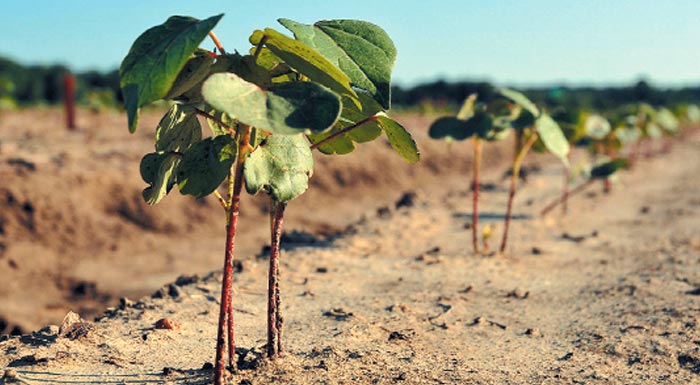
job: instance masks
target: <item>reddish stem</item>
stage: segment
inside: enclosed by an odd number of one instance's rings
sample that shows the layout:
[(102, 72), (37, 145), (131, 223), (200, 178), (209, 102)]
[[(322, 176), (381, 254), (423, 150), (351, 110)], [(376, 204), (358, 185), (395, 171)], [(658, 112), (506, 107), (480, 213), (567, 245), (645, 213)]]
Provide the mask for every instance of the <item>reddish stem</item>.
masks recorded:
[(233, 181), (227, 220), (227, 231), (224, 270), (222, 285), (220, 309), (217, 337), (215, 372), (215, 384), (220, 385), (224, 384), (224, 359), (225, 343), (228, 342), (228, 358), (229, 364), (235, 371), (235, 355), (234, 314), (232, 301), (233, 291), (233, 264), (236, 230), (240, 207), (240, 200), (243, 178), (243, 162), (247, 153), (248, 144), (250, 139), (250, 127), (246, 127), (239, 140), (239, 152), (233, 175), (229, 175), (229, 178), (233, 177)]
[[(595, 179), (590, 179), (577, 187), (569, 192), (568, 197), (570, 198), (578, 194), (583, 191), (594, 183)], [(558, 205), (562, 203), (562, 199), (556, 199), (541, 210), (540, 215), (544, 216), (552, 210)]]
[(209, 31), (209, 36), (221, 54), (226, 54), (226, 52), (220, 41), (213, 31)]
[(279, 283), (280, 283), (279, 263), (280, 251), (280, 242), (282, 230), (283, 219), (286, 203), (273, 201), (270, 219), (271, 221), (271, 245), (268, 284), (268, 331), (267, 352), (268, 358), (273, 360), (282, 354), (282, 347), (281, 338), (282, 324)]
[(359, 127), (368, 122), (373, 121), (377, 119), (377, 115), (372, 115), (360, 121), (337, 132), (323, 139), (318, 142), (311, 145), (309, 149), (313, 150), (337, 138), (338, 137), (343, 135)]
[(481, 165), (482, 149), (482, 140), (474, 135), (473, 140), (473, 181), (472, 224), (472, 238), (473, 250), (476, 255), (479, 251), (478, 242), (478, 203), (480, 187), (480, 177), (479, 173)]
[(525, 155), (538, 139), (538, 133), (533, 133), (528, 140), (516, 154), (513, 164), (507, 209), (505, 219), (503, 236), (499, 251), (502, 253), (505, 252), (510, 224), (512, 215), (512, 208), (515, 195), (520, 174), (520, 168)]

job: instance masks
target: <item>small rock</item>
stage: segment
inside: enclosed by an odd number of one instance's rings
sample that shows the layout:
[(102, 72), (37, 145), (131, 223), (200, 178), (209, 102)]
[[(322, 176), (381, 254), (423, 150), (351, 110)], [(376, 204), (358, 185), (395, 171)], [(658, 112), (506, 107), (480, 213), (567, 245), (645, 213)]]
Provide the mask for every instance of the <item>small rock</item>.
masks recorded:
[(412, 330), (410, 330), (406, 332), (396, 331), (392, 331), (389, 336), (388, 339), (389, 341), (396, 340), (402, 340), (406, 341), (410, 339), (413, 334)]
[(202, 367), (201, 369), (204, 370), (210, 370), (214, 369), (214, 365), (210, 362), (205, 362)]
[(175, 284), (175, 285), (180, 286), (184, 286), (192, 284), (197, 283), (200, 279), (198, 275), (194, 274), (195, 275), (181, 275), (176, 279)]
[(94, 325), (81, 318), (78, 314), (71, 311), (65, 316), (63, 321), (59, 329), (58, 336), (66, 338), (73, 340), (86, 336), (94, 329)]
[(19, 378), (18, 379), (18, 374), (16, 370), (12, 369), (6, 369), (2, 377), (3, 383), (12, 383), (16, 382), (19, 383), (21, 382)]
[(166, 294), (166, 290), (164, 288), (160, 288), (160, 289), (152, 294), (151, 297), (155, 299), (164, 298)]
[(317, 273), (320, 273), (324, 274), (328, 272), (328, 269), (325, 267), (318, 267), (316, 270)]
[(179, 331), (181, 329), (181, 325), (178, 323), (174, 321), (167, 318), (164, 318), (157, 321), (156, 320), (155, 327), (157, 329), (162, 329)]
[(506, 296), (512, 298), (520, 299), (524, 299), (528, 298), (529, 294), (529, 291), (526, 291), (520, 288), (517, 288), (507, 294)]
[(376, 212), (378, 217), (384, 219), (390, 218), (391, 217), (391, 213), (389, 208), (387, 207), (379, 207)]
[(60, 334), (59, 333), (59, 326), (55, 325), (47, 325), (38, 332), (44, 335), (51, 336)]
[(175, 284), (172, 284), (168, 285), (168, 295), (173, 298), (179, 298), (182, 294), (182, 289), (180, 289), (180, 287)]
[(563, 356), (557, 359), (557, 360), (562, 361), (566, 361), (570, 360), (573, 356), (574, 355), (573, 352), (568, 352)]
[(524, 334), (530, 336), (534, 337), (538, 337), (542, 336), (542, 334), (540, 330), (536, 328), (529, 328), (525, 330)]
[(531, 251), (533, 255), (540, 255), (542, 254), (542, 250), (538, 247), (534, 246), (535, 247), (532, 247)]
[(398, 209), (402, 207), (412, 207), (414, 206), (417, 195), (414, 191), (409, 191), (404, 193), (401, 197), (395, 204), (395, 208)]
[(331, 318), (333, 318), (337, 321), (345, 321), (349, 318), (353, 316), (353, 312), (348, 312), (341, 308), (334, 308), (330, 310), (323, 313), (323, 316)]
[(119, 301), (120, 301), (119, 308), (122, 310), (124, 310), (130, 307), (132, 307), (134, 306), (134, 302), (130, 300), (126, 297), (121, 297)]

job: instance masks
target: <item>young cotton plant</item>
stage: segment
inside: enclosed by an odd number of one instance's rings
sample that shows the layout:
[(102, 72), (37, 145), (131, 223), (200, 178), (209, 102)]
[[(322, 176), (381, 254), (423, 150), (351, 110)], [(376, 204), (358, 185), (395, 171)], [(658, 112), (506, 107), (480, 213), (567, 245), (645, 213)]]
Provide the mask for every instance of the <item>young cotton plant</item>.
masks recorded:
[(541, 143), (540, 147), (560, 159), (565, 168), (569, 168), (568, 155), (570, 151), (569, 143), (558, 124), (551, 116), (540, 109), (524, 95), (513, 90), (503, 89), (500, 93), (521, 108), (521, 113), (514, 123), (512, 128), (516, 131), (515, 149), (507, 209), (505, 217), (503, 237), (499, 250), (502, 254), (506, 250), (510, 222), (512, 214), (512, 208), (522, 163), (529, 150), (537, 143)]
[[(271, 250), (268, 283), (268, 357), (274, 359), (282, 352), (279, 277), (279, 246), (286, 203), (306, 191), (313, 168), (312, 148), (333, 148), (343, 140), (365, 141), (374, 139), (384, 132), (392, 146), (408, 161), (418, 161), (418, 151), (409, 133), (384, 113), (390, 104), (390, 76), (397, 50), (382, 28), (366, 22), (353, 20), (332, 20), (306, 25), (284, 19), (279, 21), (298, 37), (293, 39), (271, 28), (254, 31), (249, 38), (252, 45), (249, 55), (227, 54), (212, 30), (223, 14), (203, 20), (174, 15), (163, 24), (147, 30), (135, 42), (120, 68), (121, 82), (131, 133), (136, 130), (140, 107), (163, 98), (175, 102), (156, 128), (155, 151), (142, 158), (141, 174), (148, 187), (142, 192), (147, 203), (156, 204), (177, 185), (180, 193), (200, 198), (214, 193), (225, 211), (226, 225), (225, 257), (216, 350), (215, 383), (222, 384), (224, 376), (224, 353), (228, 344), (228, 363), (235, 370), (235, 349), (232, 296), (232, 273), (236, 230), (243, 186), (251, 195), (265, 190), (271, 200)], [(220, 54), (197, 48), (208, 35), (212, 38)], [(206, 117), (212, 136), (204, 137), (197, 115)], [(226, 193), (218, 192), (223, 184)]]
[(473, 191), (472, 208), (472, 246), (475, 254), (479, 254), (479, 212), (478, 207), (481, 164), (483, 141), (491, 142), (504, 139), (509, 133), (510, 124), (516, 117), (511, 111), (506, 108), (497, 100), (490, 103), (477, 101), (478, 95), (473, 93), (464, 102), (456, 116), (441, 117), (431, 124), (429, 131), (429, 136), (434, 139), (443, 139), (449, 142), (465, 140), (471, 138), (473, 146), (473, 160), (472, 187)]

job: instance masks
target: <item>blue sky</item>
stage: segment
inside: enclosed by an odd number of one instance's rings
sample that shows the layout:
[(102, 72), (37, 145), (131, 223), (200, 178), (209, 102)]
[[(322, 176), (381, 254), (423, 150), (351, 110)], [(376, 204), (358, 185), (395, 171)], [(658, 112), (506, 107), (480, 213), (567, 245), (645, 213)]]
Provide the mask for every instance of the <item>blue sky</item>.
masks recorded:
[(413, 1), (330, 1), (302, 0), (296, 1), (140, 0), (136, 1), (64, 0), (7, 0), (3, 5), (0, 22), (5, 32), (0, 35), (0, 54), (25, 64), (64, 63), (77, 70), (116, 68), (137, 36), (149, 27), (162, 23), (169, 15), (180, 14), (203, 18), (222, 12), (226, 14), (215, 30), (227, 49), (248, 50), (247, 38), (253, 29), (268, 27), (284, 30), (275, 22), (280, 16), (308, 23), (322, 19), (349, 18), (371, 21), (383, 27), (395, 41), (399, 54), (394, 74), (395, 82), (406, 86), (443, 77), (448, 80), (471, 79), (486, 79), (500, 84), (525, 85), (558, 83), (599, 85), (628, 83), (644, 77), (659, 85), (675, 86), (700, 83), (700, 0), (635, 0), (529, 0), (517, 1), (497, 0)]

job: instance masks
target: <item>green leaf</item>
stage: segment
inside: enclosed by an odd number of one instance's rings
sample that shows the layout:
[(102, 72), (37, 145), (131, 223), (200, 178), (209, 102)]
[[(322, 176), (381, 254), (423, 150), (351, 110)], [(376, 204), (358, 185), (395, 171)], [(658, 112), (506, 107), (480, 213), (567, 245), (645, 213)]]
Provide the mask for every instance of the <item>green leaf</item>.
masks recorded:
[(338, 20), (320, 21), (312, 25), (303, 24), (287, 19), (278, 19), (280, 23), (294, 33), (295, 37), (318, 52), (349, 76), (352, 85), (370, 93), (384, 109), (390, 109), (391, 91), (391, 73), (396, 60), (397, 51), (391, 39), (383, 29), (369, 22), (354, 20)]
[(599, 115), (594, 114), (587, 117), (584, 124), (586, 135), (595, 140), (602, 140), (609, 134), (611, 130), (611, 126), (608, 120), (603, 117)]
[(270, 73), (267, 69), (257, 63), (254, 57), (250, 55), (241, 56), (240, 54), (237, 53), (233, 54), (220, 55), (212, 69), (212, 73), (229, 72), (234, 73), (246, 81), (257, 85), (262, 88), (267, 88), (272, 85), (272, 81)]
[(614, 132), (616, 138), (620, 140), (620, 142), (625, 143), (631, 143), (636, 141), (640, 139), (642, 134), (641, 130), (635, 126), (621, 126), (616, 128)]
[(192, 146), (184, 155), (177, 171), (177, 183), (181, 193), (201, 197), (211, 194), (224, 180), (229, 173), (231, 167), (237, 156), (237, 144), (230, 135), (223, 135), (205, 139)]
[(531, 101), (523, 94), (519, 92), (505, 88), (498, 89), (498, 91), (501, 95), (509, 99), (526, 110), (535, 117), (539, 116), (540, 112), (537, 106)]
[(382, 129), (383, 129), (392, 148), (409, 163), (416, 163), (420, 158), (420, 154), (415, 141), (407, 130), (397, 122), (385, 115), (379, 114), (377, 117), (377, 121)]
[(493, 120), (487, 113), (481, 112), (476, 112), (473, 116), (466, 120), (459, 119), (455, 117), (443, 117), (436, 120), (429, 129), (429, 137), (436, 139), (451, 139), (461, 141), (476, 135), (484, 139), (488, 139), (489, 133), (492, 129)]
[(535, 122), (535, 126), (541, 140), (549, 152), (550, 152), (556, 156), (568, 167), (568, 154), (570, 150), (570, 145), (559, 126), (548, 114), (541, 114)]
[(248, 155), (244, 164), (244, 171), (246, 190), (252, 195), (264, 189), (276, 202), (287, 202), (302, 194), (308, 187), (308, 183), (313, 167), (313, 158), (308, 145), (304, 137), (300, 135), (288, 136), (272, 135), (260, 144), (257, 149)]
[(137, 38), (120, 67), (120, 83), (125, 101), (125, 106), (127, 110), (129, 130), (134, 133), (137, 125), (140, 107), (164, 97), (168, 94), (180, 71), (199, 45), (224, 15), (220, 14), (201, 21), (190, 17), (172, 16), (163, 24), (149, 29)]
[(617, 159), (603, 163), (592, 168), (591, 173), (591, 179), (605, 179), (617, 172), (619, 169), (628, 168), (629, 162), (625, 159), (621, 158)]
[(666, 131), (670, 133), (677, 133), (679, 129), (679, 122), (675, 115), (667, 108), (662, 108), (658, 110), (656, 116), (656, 120), (659, 125)]
[(267, 28), (263, 31), (257, 30), (251, 35), (250, 40), (251, 44), (258, 46), (264, 41), (264, 45), (273, 53), (284, 61), (288, 65), (311, 80), (321, 84), (342, 95), (347, 95), (356, 100), (357, 95), (350, 85), (350, 79), (346, 74), (336, 67), (324, 57), (305, 44), (282, 34), (273, 29)]
[[(343, 108), (341, 117), (336, 124), (331, 130), (318, 134), (312, 134), (308, 136), (311, 143), (317, 143), (347, 128), (363, 121), (383, 110), (381, 106), (368, 95), (359, 91), (359, 106), (351, 101), (347, 96), (342, 96)], [(347, 154), (355, 150), (355, 143), (369, 142), (375, 139), (381, 135), (382, 130), (378, 123), (372, 119), (318, 147), (319, 151), (325, 154)]]
[(217, 109), (224, 111), (231, 117), (245, 124), (275, 133), (290, 135), (305, 132), (322, 132), (333, 126), (340, 116), (341, 106), (340, 97), (319, 84), (311, 82), (303, 82), (281, 83), (265, 90), (252, 83), (247, 82), (234, 73), (221, 73), (212, 75), (204, 84), (202, 91), (207, 102)]
[(178, 75), (164, 99), (175, 99), (192, 90), (203, 81), (209, 75), (211, 66), (215, 59), (209, 55), (208, 51), (200, 50), (188, 60)]
[(192, 145), (200, 141), (202, 137), (202, 132), (200, 123), (196, 116), (192, 107), (175, 104), (170, 109), (158, 124), (155, 134), (155, 145), (156, 151), (163, 152), (184, 152)]
[(150, 205), (154, 205), (164, 198), (171, 189), (175, 183), (176, 179), (175, 171), (180, 163), (180, 155), (171, 153), (151, 153), (144, 156), (141, 161), (140, 168), (142, 179), (150, 185), (142, 192), (144, 200)]

